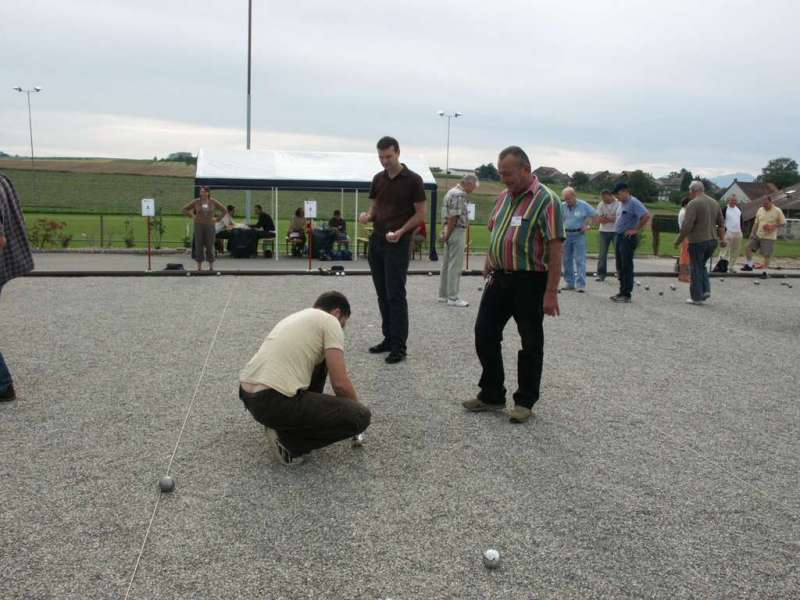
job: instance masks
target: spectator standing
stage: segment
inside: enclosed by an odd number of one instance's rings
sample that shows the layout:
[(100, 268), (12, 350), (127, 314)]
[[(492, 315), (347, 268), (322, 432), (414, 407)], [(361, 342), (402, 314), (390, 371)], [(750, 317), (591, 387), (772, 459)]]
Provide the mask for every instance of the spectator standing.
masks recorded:
[(562, 193), (563, 202), (561, 206), (566, 234), (566, 240), (564, 244), (563, 272), (566, 285), (564, 290), (575, 290), (580, 293), (585, 292), (586, 284), (586, 258), (587, 250), (586, 233), (589, 228), (589, 222), (599, 214), (589, 203), (577, 198), (575, 190), (571, 187), (565, 187)]
[(213, 265), (215, 258), (215, 250), (214, 246), (215, 236), (215, 216), (218, 210), (223, 218), (227, 213), (226, 207), (212, 197), (207, 186), (201, 186), (200, 191), (200, 196), (189, 202), (183, 207), (182, 212), (188, 217), (193, 218), (194, 224), (194, 233), (193, 254), (197, 264), (197, 272), (201, 271), (203, 260), (209, 262), (209, 270), (213, 270)]
[(734, 272), (734, 266), (740, 255), (742, 238), (741, 210), (738, 206), (738, 199), (734, 193), (729, 197), (727, 205), (724, 211), (726, 235), (725, 236), (725, 244), (720, 252), (720, 258), (726, 260), (728, 265), (728, 271)]
[(597, 207), (599, 230), (599, 249), (596, 273), (597, 273), (596, 281), (604, 281), (607, 275), (607, 259), (609, 247), (612, 245), (615, 239), (615, 224), (620, 204), (613, 195), (610, 190), (604, 190), (601, 194), (601, 201)]
[(444, 230), (443, 235), (444, 249), (441, 266), (439, 292), (439, 302), (446, 302), (448, 306), (457, 307), (467, 307), (469, 303), (459, 297), (460, 282), (466, 241), (466, 227), (468, 227), (468, 212), (467, 203), (468, 195), (474, 191), (479, 185), (477, 176), (473, 174), (466, 174), (459, 183), (446, 193), (443, 203)]

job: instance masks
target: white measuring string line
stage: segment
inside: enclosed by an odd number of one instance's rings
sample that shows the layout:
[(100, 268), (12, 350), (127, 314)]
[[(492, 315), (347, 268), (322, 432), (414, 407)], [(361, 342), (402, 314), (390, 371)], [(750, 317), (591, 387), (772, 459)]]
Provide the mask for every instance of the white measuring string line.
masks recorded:
[[(235, 278), (228, 297), (209, 347), (201, 372), (199, 376), (175, 445), (165, 475), (169, 475), (171, 467), (175, 457), (186, 425), (198, 393), (200, 386), (205, 374), (216, 341), (234, 292), (238, 278)], [(129, 583), (124, 599), (127, 600), (131, 591), (152, 526), (155, 518), (162, 494), (159, 491), (150, 519)]]

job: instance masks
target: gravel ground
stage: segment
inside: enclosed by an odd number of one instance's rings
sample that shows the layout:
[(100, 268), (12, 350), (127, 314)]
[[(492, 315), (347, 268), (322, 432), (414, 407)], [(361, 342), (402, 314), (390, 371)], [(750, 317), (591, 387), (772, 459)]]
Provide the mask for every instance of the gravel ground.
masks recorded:
[[(800, 284), (791, 289), (774, 280), (716, 280), (710, 306), (688, 306), (686, 285), (670, 291), (668, 279), (643, 279), (631, 305), (612, 305), (613, 285), (591, 282), (588, 294), (561, 293), (562, 317), (547, 320), (543, 396), (530, 423), (512, 426), (502, 414), (467, 415), (458, 403), (474, 394), (479, 371), (471, 334), (480, 294), (476, 277), (462, 280), (467, 310), (436, 304), (437, 277), (410, 277), (411, 330), (408, 361), (391, 367), (365, 350), (381, 336), (370, 278), (275, 277), (22, 279), (9, 284), (0, 298), (0, 339), (21, 399), (0, 406), (0, 498), (0, 598), (124, 598), (158, 497), (156, 483), (167, 467), (196, 389), (196, 396), (172, 465), (178, 490), (160, 498), (129, 597), (134, 598), (767, 598), (797, 598), (800, 587), (800, 450), (797, 365), (800, 358)], [(273, 323), (333, 286), (349, 294), (355, 312), (346, 330), (348, 363), (356, 388), (374, 413), (364, 450), (339, 444), (314, 453), (306, 464), (291, 470), (271, 462), (261, 427), (244, 412), (236, 394), (237, 374)], [(504, 350), (508, 380), (514, 381), (519, 340), (512, 323), (507, 329)], [(480, 553), (491, 546), (503, 553), (503, 567), (487, 572)]]

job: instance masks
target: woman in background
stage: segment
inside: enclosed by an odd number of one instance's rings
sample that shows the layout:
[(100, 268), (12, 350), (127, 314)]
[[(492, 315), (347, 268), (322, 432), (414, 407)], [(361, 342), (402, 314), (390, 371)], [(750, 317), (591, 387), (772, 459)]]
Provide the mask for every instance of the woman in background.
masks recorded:
[(210, 196), (210, 192), (208, 186), (201, 186), (199, 196), (185, 205), (182, 210), (183, 214), (188, 217), (193, 218), (194, 226), (193, 256), (197, 262), (197, 271), (201, 272), (204, 259), (209, 263), (209, 270), (213, 270), (213, 265), (215, 257), (215, 220), (216, 210), (222, 213), (221, 218), (225, 218), (228, 214), (225, 206)]

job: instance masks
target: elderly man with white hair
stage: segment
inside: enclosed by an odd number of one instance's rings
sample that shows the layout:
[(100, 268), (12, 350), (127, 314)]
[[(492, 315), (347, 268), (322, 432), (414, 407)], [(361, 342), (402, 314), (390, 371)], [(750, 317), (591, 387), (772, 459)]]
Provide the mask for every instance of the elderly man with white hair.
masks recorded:
[(691, 297), (687, 299), (687, 303), (696, 305), (704, 303), (710, 296), (710, 281), (706, 265), (713, 255), (717, 245), (717, 239), (724, 247), (725, 243), (725, 223), (719, 203), (712, 198), (705, 194), (704, 185), (699, 181), (692, 181), (689, 187), (690, 202), (687, 204), (680, 232), (675, 242), (675, 246), (679, 246), (684, 239), (688, 239), (688, 245), (691, 273), (690, 293)]
[(575, 290), (580, 293), (585, 292), (586, 282), (586, 257), (587, 251), (586, 232), (589, 228), (589, 222), (598, 216), (597, 210), (584, 200), (578, 199), (575, 189), (567, 186), (562, 193), (562, 211), (566, 236), (563, 257), (563, 275), (566, 283), (565, 290)]
[(460, 278), (461, 274), (465, 249), (465, 233), (468, 222), (467, 196), (475, 190), (479, 184), (477, 176), (471, 173), (465, 175), (457, 185), (446, 193), (443, 203), (443, 217), (445, 221), (445, 226), (443, 234), (444, 248), (440, 275), (439, 302), (446, 302), (448, 306), (461, 308), (469, 306), (467, 302), (459, 297)]

